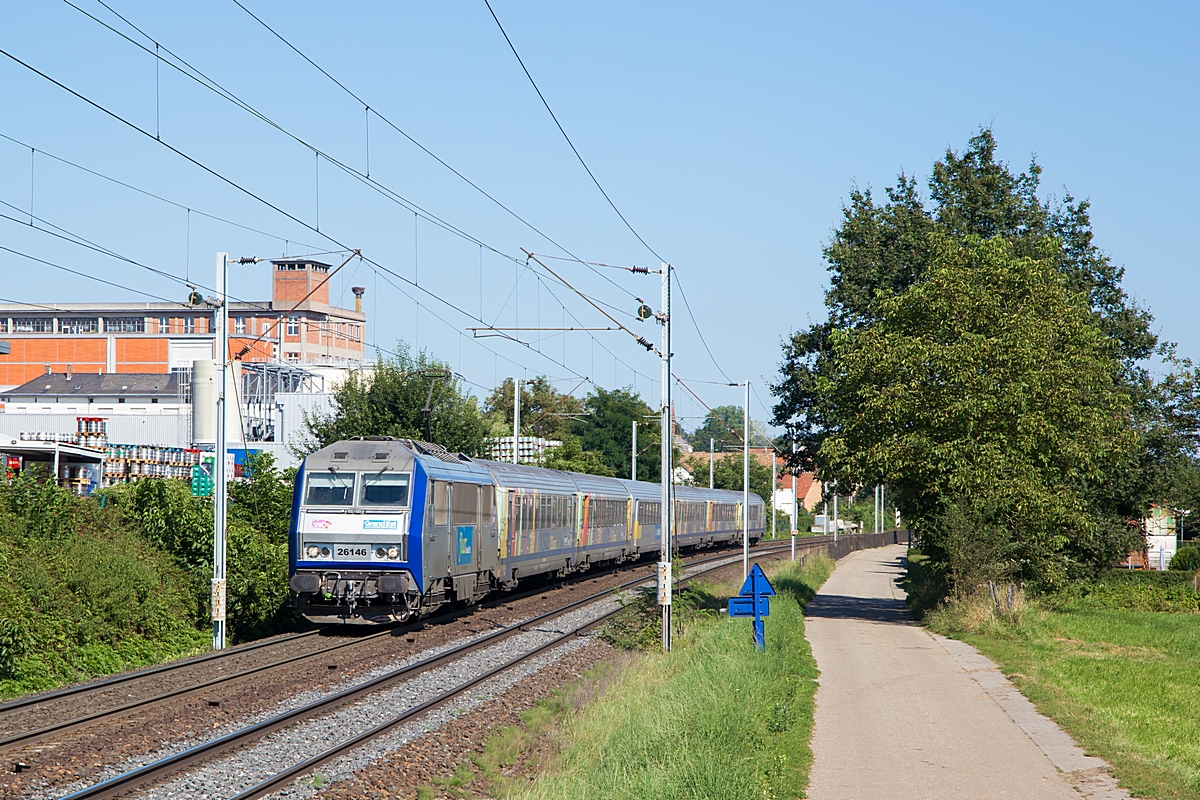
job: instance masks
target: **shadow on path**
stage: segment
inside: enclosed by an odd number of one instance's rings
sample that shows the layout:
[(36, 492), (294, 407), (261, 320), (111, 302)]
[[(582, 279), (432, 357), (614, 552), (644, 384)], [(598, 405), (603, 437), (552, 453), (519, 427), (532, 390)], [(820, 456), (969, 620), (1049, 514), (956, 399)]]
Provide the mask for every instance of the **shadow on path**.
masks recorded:
[(819, 594), (811, 601), (806, 610), (806, 617), (811, 618), (842, 619), (860, 619), (870, 621), (908, 624), (913, 621), (906, 603), (889, 598), (866, 598), (841, 595)]

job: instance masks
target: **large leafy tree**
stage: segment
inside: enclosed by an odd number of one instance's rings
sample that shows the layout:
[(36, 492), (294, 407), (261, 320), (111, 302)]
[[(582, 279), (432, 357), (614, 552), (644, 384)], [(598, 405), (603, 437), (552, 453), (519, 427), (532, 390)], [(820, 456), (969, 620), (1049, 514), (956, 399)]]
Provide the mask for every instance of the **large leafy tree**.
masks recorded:
[(571, 433), (577, 437), (582, 451), (597, 453), (604, 465), (616, 476), (627, 477), (631, 474), (632, 423), (638, 420), (638, 480), (658, 482), (660, 474), (660, 427), (651, 419), (653, 412), (640, 396), (626, 389), (607, 390), (597, 386), (583, 401), (582, 415), (572, 423)]
[(817, 377), (830, 366), (830, 337), (834, 332), (868, 326), (875, 320), (872, 305), (877, 293), (896, 297), (922, 278), (931, 267), (935, 256), (933, 233), (959, 239), (967, 236), (1008, 241), (1015, 256), (1036, 256), (1049, 260), (1066, 280), (1068, 288), (1086, 296), (1090, 312), (1112, 342), (1114, 355), (1120, 360), (1130, 383), (1138, 379), (1138, 362), (1152, 354), (1156, 344), (1149, 313), (1132, 303), (1120, 285), (1124, 272), (1094, 245), (1088, 203), (1068, 196), (1060, 202), (1042, 201), (1037, 195), (1041, 168), (1033, 161), (1027, 172), (1015, 174), (997, 158), (993, 131), (985, 129), (971, 139), (965, 152), (959, 154), (950, 149), (935, 166), (928, 183), (929, 200), (922, 199), (916, 179), (902, 174), (881, 203), (867, 190), (854, 189), (843, 211), (843, 220), (824, 252), (831, 275), (826, 298), (829, 319), (794, 333), (784, 344), (780, 381), (772, 388), (777, 398), (774, 423), (791, 427), (800, 441), (799, 459), (806, 468), (815, 466), (814, 457), (828, 428), (816, 389)]
[[(530, 382), (523, 382), (521, 389), (521, 411), (522, 435), (561, 440), (570, 432), (572, 419), (582, 413), (582, 402), (576, 397), (557, 391), (546, 376), (540, 376)], [(497, 437), (511, 436), (514, 414), (514, 399), (513, 382), (511, 378), (494, 389), (484, 403), (484, 409), (490, 436)]]
[[(902, 495), (895, 495), (906, 518), (931, 530), (977, 531), (968, 543), (990, 540), (996, 545), (974, 555), (980, 563), (1005, 564), (1026, 574), (1061, 575), (1068, 565), (1104, 564), (1129, 540), (1125, 521), (1136, 516), (1156, 489), (1146, 481), (1146, 421), (1159, 415), (1153, 384), (1140, 364), (1156, 347), (1149, 313), (1133, 304), (1121, 287), (1122, 272), (1094, 244), (1087, 201), (1039, 199), (1040, 168), (1036, 162), (1019, 174), (997, 159), (994, 134), (986, 128), (971, 139), (964, 153), (949, 151), (935, 164), (923, 198), (915, 179), (902, 174), (881, 203), (869, 191), (854, 189), (825, 253), (831, 275), (826, 320), (796, 333), (785, 344), (774, 421), (795, 433), (801, 466), (817, 468), (827, 480), (875, 482), (891, 475), (905, 483)], [(876, 408), (887, 381), (905, 375), (918, 382), (940, 380), (910, 349), (902, 361), (898, 350), (909, 337), (956, 351), (1005, 334), (1003, 328), (985, 332), (982, 304), (1002, 291), (979, 283), (980, 276), (1003, 277), (1037, 287), (1061, 308), (1075, 308), (1069, 318), (1089, 340), (1095, 359), (1110, 361), (1103, 396), (1125, 395), (1127, 408), (1119, 418), (1134, 441), (1123, 435), (1109, 460), (1072, 463), (1068, 439), (1088, 432), (1053, 414), (1038, 422), (1058, 460), (1045, 463), (1032, 456), (1021, 428), (1000, 432), (1015, 419), (1026, 425), (1032, 418), (1017, 410), (1027, 386), (1022, 369), (1060, 374), (1069, 400), (1075, 384), (1049, 363), (1038, 364), (1027, 349), (1024, 363), (989, 361), (980, 350), (970, 362), (986, 376), (1017, 381), (990, 385), (966, 373), (921, 396), (927, 442), (911, 431), (888, 423), (918, 424), (895, 408)], [(1059, 537), (1023, 551), (1007, 539), (1016, 523), (1008, 514), (1014, 484), (984, 486), (984, 471), (971, 472), (948, 455), (978, 438), (981, 457), (968, 461), (1034, 469), (1040, 486), (1068, 492), (1022, 520), (1017, 536)], [(915, 447), (922, 440), (932, 460), (904, 476), (884, 468), (898, 459), (896, 448)], [(925, 313), (946, 315), (923, 331), (899, 322), (909, 305), (926, 303)], [(868, 371), (869, 347), (889, 348), (894, 375)], [(965, 432), (945, 431), (946, 443), (932, 433), (970, 409)], [(999, 408), (1000, 392), (1016, 392), (1011, 407)], [(935, 296), (935, 282), (965, 291)], [(1034, 318), (1005, 320), (1003, 325), (1035, 325)], [(1032, 306), (1013, 304), (1011, 313), (1033, 313)], [(874, 462), (861, 462), (863, 448), (875, 451)], [(985, 424), (1002, 426), (985, 437)]]
[(1105, 465), (1127, 463), (1138, 441), (1130, 419), (1131, 400), (1112, 347), (1082, 295), (1072, 292), (1052, 261), (1054, 242), (1047, 242), (1045, 258), (1018, 256), (1012, 243), (970, 235), (960, 240), (934, 231), (928, 240), (933, 262), (921, 280), (899, 296), (879, 296), (870, 305), (873, 324), (832, 333), (830, 340), (832, 367), (815, 382), (830, 426), (816, 457), (846, 485), (885, 482), (908, 517), (919, 525), (931, 552), (947, 567), (952, 584), (970, 585), (988, 578), (1014, 574), (1052, 584), (1064, 578), (1074, 563), (1114, 559), (1133, 545), (1132, 531), (1094, 502), (1089, 487), (1105, 480)]
[[(396, 356), (378, 355), (376, 363), (364, 369), (352, 371), (334, 391), (334, 410), (330, 413), (307, 416), (305, 420), (308, 438), (304, 449), (311, 451), (343, 439), (359, 436), (388, 436), (424, 440), (422, 411), (429, 394), (432, 379), (421, 373), (427, 370), (449, 370), (448, 364), (437, 360), (423, 350), (414, 356), (405, 343), (399, 341)], [(431, 406), (431, 429), (434, 442), (450, 450), (477, 456), (482, 452), (486, 426), (476, 399), (465, 394), (458, 377), (438, 378), (434, 385)]]
[[(688, 438), (689, 444), (697, 450), (708, 451), (711, 439), (717, 451), (738, 449), (742, 447), (742, 433), (744, 429), (744, 413), (741, 407), (734, 405), (715, 406), (705, 417), (704, 422)], [(762, 447), (768, 445), (768, 440), (759, 430), (761, 424), (751, 419), (751, 447)]]

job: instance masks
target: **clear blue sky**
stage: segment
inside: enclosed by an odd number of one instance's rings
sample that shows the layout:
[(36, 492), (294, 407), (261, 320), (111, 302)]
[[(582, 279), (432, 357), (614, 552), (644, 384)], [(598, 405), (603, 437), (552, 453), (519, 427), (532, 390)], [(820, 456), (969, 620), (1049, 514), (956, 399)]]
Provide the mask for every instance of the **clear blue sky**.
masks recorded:
[[(1090, 198), (1098, 244), (1127, 270), (1125, 288), (1156, 315), (1158, 331), (1190, 357), (1200, 356), (1193, 238), (1198, 106), (1195, 49), (1200, 12), (1194, 4), (777, 3), (733, 4), (495, 2), (494, 7), (557, 115), (614, 201), (652, 247), (675, 265), (715, 359), (732, 381), (751, 379), (765, 404), (786, 334), (820, 316), (827, 275), (821, 253), (852, 185), (882, 190), (902, 170), (923, 178), (948, 146), (961, 149), (982, 124), (994, 127), (1003, 157), (1022, 169), (1034, 153), (1043, 167), (1043, 192)], [(163, 65), (156, 74), (155, 59), (58, 0), (9, 4), (0, 31), (0, 47), (303, 220), (376, 260), (458, 307), (495, 325), (572, 325), (552, 291), (584, 326), (609, 323), (560, 287), (548, 287), (509, 260), (421, 219), (368, 188), (315, 158), (310, 150)], [(482, 2), (243, 2), (406, 132), (580, 258), (612, 264), (658, 265), (605, 203), (546, 114)], [(215, 251), (264, 256), (334, 249), (326, 238), (254, 200), (6, 58), (0, 58), (0, 133), (262, 234), (205, 219), (154, 201), (37, 155), (32, 162), (33, 214), (132, 259), (210, 284)], [(366, 171), (367, 134), (364, 109), (228, 0), (197, 3), (108, 2), (117, 12), (277, 123), (355, 169)], [(371, 340), (390, 349), (399, 337), (428, 349), (484, 388), (513, 373), (550, 375), (564, 391), (586, 376), (606, 387), (633, 386), (655, 404), (659, 364), (624, 333), (550, 335), (528, 347), (494, 338), (475, 343), (463, 329), (480, 323), (394, 278), (425, 310), (362, 264), (351, 263), (332, 292), (350, 304), (349, 285), (366, 285)], [(377, 119), (370, 119), (370, 177), (506, 256), (563, 252), (484, 198)], [(0, 251), (0, 298), (25, 302), (140, 299), (131, 289), (182, 300), (183, 289), (150, 273), (0, 219), (0, 244), (131, 288), (119, 289), (87, 281)], [(638, 295), (658, 305), (658, 278), (604, 270), (619, 288), (576, 264), (547, 263), (586, 292), (631, 313)], [(30, 151), (0, 139), (0, 199), (28, 214), (31, 190)], [(677, 374), (723, 382), (681, 306), (676, 307)], [(269, 296), (267, 268), (244, 267), (232, 279), (233, 292), (251, 300)], [(740, 402), (740, 390), (696, 383), (708, 404)], [(95, 0), (72, 2), (148, 45)], [(680, 416), (699, 416), (704, 409), (680, 392)]]

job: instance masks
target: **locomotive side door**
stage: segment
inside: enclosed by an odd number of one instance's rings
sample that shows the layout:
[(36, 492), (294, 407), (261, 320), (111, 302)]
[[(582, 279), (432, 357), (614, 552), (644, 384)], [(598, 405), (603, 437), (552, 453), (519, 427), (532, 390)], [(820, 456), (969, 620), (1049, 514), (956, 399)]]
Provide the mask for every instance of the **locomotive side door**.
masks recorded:
[(452, 574), (453, 541), (450, 522), (451, 498), (451, 484), (445, 481), (431, 480), (427, 500), (425, 532), (425, 573), (428, 579), (438, 578)]

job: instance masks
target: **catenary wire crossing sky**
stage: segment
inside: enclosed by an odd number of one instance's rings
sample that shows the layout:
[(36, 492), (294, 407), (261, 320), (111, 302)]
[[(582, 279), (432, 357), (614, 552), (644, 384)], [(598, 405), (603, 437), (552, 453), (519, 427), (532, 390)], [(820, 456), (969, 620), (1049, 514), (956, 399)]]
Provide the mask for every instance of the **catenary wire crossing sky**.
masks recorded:
[[(821, 253), (853, 185), (881, 192), (901, 170), (924, 178), (948, 145), (960, 149), (981, 124), (994, 127), (1002, 156), (1023, 169), (1034, 153), (1043, 168), (1043, 193), (1090, 198), (1098, 244), (1126, 269), (1126, 288), (1155, 314), (1159, 332), (1186, 356), (1200, 356), (1191, 309), (1200, 300), (1190, 240), (1190, 210), (1198, 168), (1188, 154), (1197, 113), (1193, 42), (1200, 17), (1193, 5), (1008, 5), (1002, 9), (944, 4), (738, 5), (517, 3), (493, 0), (452, 4), (364, 3), (348, 6), (251, 0), (156, 4), (127, 0), (51, 0), (6, 8), (0, 32), (0, 149), (0, 283), (7, 298), (32, 303), (184, 297), (179, 282), (147, 271), (147, 265), (197, 285), (211, 284), (215, 251), (260, 257), (359, 248), (364, 254), (335, 277), (331, 296), (348, 305), (350, 285), (367, 286), (368, 340), (390, 350), (400, 338), (450, 362), (480, 394), (509, 375), (550, 375), (564, 391), (584, 376), (605, 387), (632, 386), (653, 403), (659, 393), (657, 360), (622, 332), (526, 332), (474, 341), (467, 327), (602, 327), (604, 317), (523, 257), (521, 250), (607, 264), (658, 267), (656, 252), (675, 266), (692, 315), (675, 292), (677, 374), (720, 383), (754, 381), (754, 417), (765, 417), (782, 336), (820, 316), (827, 275)], [(657, 326), (631, 322), (640, 298), (658, 306), (658, 277), (566, 262), (553, 269), (654, 343)], [(232, 293), (251, 300), (269, 297), (269, 270), (247, 265), (232, 277)], [(699, 388), (709, 405), (741, 402), (741, 389), (707, 384)], [(30, 228), (44, 226), (120, 255), (124, 261)], [(29, 261), (26, 255), (104, 279), (100, 284)], [(680, 395), (680, 416), (703, 416), (703, 407)], [(118, 185), (99, 174), (167, 199), (168, 203)]]

